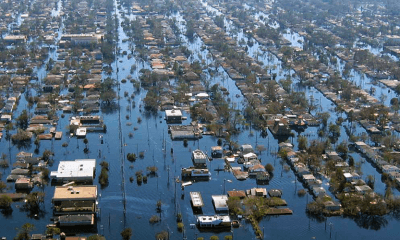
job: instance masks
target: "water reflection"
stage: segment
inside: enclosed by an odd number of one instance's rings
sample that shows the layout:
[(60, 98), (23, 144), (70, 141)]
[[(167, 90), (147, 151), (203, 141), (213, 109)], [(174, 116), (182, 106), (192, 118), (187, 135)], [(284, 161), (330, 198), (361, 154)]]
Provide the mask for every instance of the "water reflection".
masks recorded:
[(366, 229), (376, 230), (376, 231), (387, 226), (388, 222), (387, 218), (385, 216), (363, 215), (359, 217), (353, 219), (359, 227)]

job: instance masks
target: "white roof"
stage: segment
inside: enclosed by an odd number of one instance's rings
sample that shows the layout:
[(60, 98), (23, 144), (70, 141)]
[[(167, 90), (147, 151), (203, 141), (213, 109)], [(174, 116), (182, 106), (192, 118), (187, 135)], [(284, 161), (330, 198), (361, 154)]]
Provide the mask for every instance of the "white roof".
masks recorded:
[(244, 144), (240, 147), (244, 150), (253, 150), (253, 149), (252, 145), (248, 144)]
[(204, 205), (200, 192), (190, 192), (190, 194), (193, 205), (194, 206), (199, 207), (197, 206), (202, 206)]
[(315, 187), (313, 187), (313, 191), (316, 193), (326, 193), (326, 191), (323, 187), (317, 186)]
[(206, 93), (199, 93), (195, 96), (198, 97), (208, 97), (210, 96)]
[(51, 177), (63, 179), (70, 179), (68, 180), (76, 179), (89, 178), (93, 179), (94, 177), (94, 171), (96, 164), (96, 159), (77, 159), (74, 161), (60, 161), (57, 172), (56, 170), (51, 172)]
[(351, 178), (354, 176), (350, 173), (345, 173), (343, 174), (345, 178)]
[(219, 211), (226, 211), (228, 210), (227, 199), (228, 201), (228, 196), (226, 195), (212, 195), (212, 200), (214, 204), (216, 210)]
[(397, 167), (393, 165), (385, 165), (381, 167), (385, 170), (398, 170), (398, 167)]
[(217, 215), (213, 216), (198, 216), (198, 220), (199, 222), (204, 224), (205, 223), (211, 223), (218, 224), (222, 222), (230, 222), (230, 218), (229, 215)]
[(317, 179), (311, 174), (305, 174), (307, 175), (303, 175), (303, 179), (306, 180), (312, 180)]
[(199, 149), (197, 149), (193, 151), (192, 154), (192, 158), (195, 159), (207, 159), (207, 157), (205, 153)]
[(244, 154), (243, 157), (246, 158), (250, 158), (254, 157), (257, 158), (257, 155), (254, 153), (246, 153), (248, 154)]
[(165, 110), (166, 117), (167, 116), (182, 116), (182, 114), (181, 110), (171, 109), (173, 110)]

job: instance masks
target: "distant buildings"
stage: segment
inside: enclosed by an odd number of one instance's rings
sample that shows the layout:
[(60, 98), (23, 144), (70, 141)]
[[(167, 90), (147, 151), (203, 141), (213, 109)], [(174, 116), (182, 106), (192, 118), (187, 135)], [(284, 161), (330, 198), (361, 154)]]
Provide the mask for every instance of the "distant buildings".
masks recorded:
[(88, 45), (92, 43), (96, 43), (96, 44), (103, 40), (103, 35), (101, 35), (92, 33), (90, 34), (64, 34), (61, 38), (62, 41), (69, 41), (73, 44), (78, 45)]
[(3, 38), (5, 42), (5, 43), (9, 44), (13, 44), (24, 43), (27, 41), (27, 37), (24, 35), (8, 35)]

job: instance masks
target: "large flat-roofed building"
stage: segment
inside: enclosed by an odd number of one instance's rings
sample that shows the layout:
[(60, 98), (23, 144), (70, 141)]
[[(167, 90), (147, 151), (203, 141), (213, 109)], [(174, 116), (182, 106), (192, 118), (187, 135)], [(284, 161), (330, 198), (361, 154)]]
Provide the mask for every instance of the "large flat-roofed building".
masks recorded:
[(3, 38), (5, 42), (5, 43), (9, 44), (16, 43), (23, 43), (27, 41), (27, 37), (24, 35), (8, 35)]
[(55, 188), (54, 195), (52, 200), (54, 207), (54, 215), (63, 215), (86, 214), (92, 214), (96, 213), (97, 205), (96, 207), (97, 193), (97, 186), (56, 186)]
[(65, 41), (69, 41), (73, 44), (80, 45), (87, 45), (93, 43), (99, 43), (103, 38), (103, 36), (98, 34), (90, 33), (92, 34), (64, 34), (61, 38), (61, 40)]
[(68, 181), (81, 182), (92, 183), (95, 175), (96, 159), (78, 159), (73, 161), (60, 161), (57, 171), (52, 171), (50, 175), (53, 180), (59, 182), (70, 182)]
[(93, 185), (94, 186), (57, 186), (56, 185), (54, 194), (53, 199), (52, 198), (53, 203), (67, 201), (96, 201), (97, 197), (97, 186)]
[(214, 205), (216, 211), (219, 212), (224, 211), (228, 211), (228, 204), (227, 206), (228, 196), (226, 195), (212, 195), (212, 201)]

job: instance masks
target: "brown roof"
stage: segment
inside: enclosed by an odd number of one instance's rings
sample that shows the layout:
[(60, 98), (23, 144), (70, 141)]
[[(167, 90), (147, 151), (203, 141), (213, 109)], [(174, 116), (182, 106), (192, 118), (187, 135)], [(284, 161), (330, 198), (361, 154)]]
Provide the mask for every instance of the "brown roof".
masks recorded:
[(229, 191), (227, 192), (229, 197), (237, 197), (242, 198), (246, 197), (246, 195), (244, 191), (242, 190), (238, 190), (240, 191)]
[(60, 186), (55, 188), (54, 194), (53, 201), (77, 200), (95, 200), (97, 197), (97, 186), (93, 185), (95, 186), (80, 186), (68, 187)]

